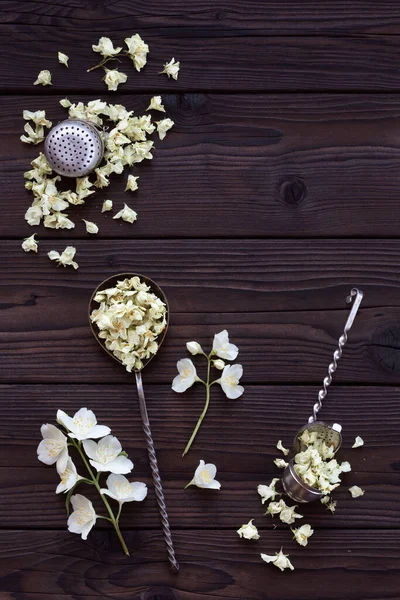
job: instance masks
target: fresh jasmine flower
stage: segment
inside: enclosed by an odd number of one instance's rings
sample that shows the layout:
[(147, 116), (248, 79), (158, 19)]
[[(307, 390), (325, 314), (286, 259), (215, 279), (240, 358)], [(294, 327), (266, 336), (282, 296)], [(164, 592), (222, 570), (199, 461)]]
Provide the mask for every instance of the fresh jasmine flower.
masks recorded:
[(218, 370), (223, 370), (225, 367), (225, 363), (224, 361), (220, 359), (217, 359), (212, 361), (213, 366)]
[(288, 464), (285, 460), (281, 458), (278, 458), (273, 461), (275, 465), (279, 468), (284, 469), (288, 466)]
[(101, 54), (105, 58), (112, 57), (118, 55), (121, 51), (123, 47), (114, 48), (113, 43), (110, 38), (106, 37), (101, 37), (99, 40), (97, 45), (92, 45), (93, 51)]
[(117, 213), (117, 214), (113, 216), (113, 219), (117, 219), (121, 218), (125, 221), (131, 223), (132, 223), (137, 220), (137, 213), (132, 209), (125, 203), (124, 204), (124, 208)]
[(101, 494), (106, 495), (117, 501), (121, 507), (124, 502), (142, 501), (147, 497), (147, 485), (141, 482), (130, 482), (124, 475), (118, 474), (110, 474), (107, 479), (106, 483), (107, 485), (107, 489), (103, 488), (100, 491)]
[(61, 481), (56, 489), (56, 494), (70, 491), (78, 482), (78, 481), (84, 479), (78, 475), (76, 467), (70, 457), (68, 457), (67, 463), (64, 469), (60, 468), (57, 464), (57, 471), (61, 479)]
[(125, 189), (125, 191), (131, 190), (129, 191), (134, 191), (138, 189), (138, 185), (137, 181), (139, 178), (139, 176), (128, 175), (127, 181)]
[(167, 74), (168, 78), (172, 77), (175, 81), (176, 80), (178, 79), (178, 75), (180, 68), (180, 62), (175, 60), (173, 57), (171, 60), (163, 65), (164, 67), (163, 71), (159, 72), (162, 74)]
[(365, 490), (356, 485), (353, 486), (348, 489), (354, 499), (361, 496), (365, 494)]
[(234, 360), (238, 357), (239, 350), (237, 346), (229, 342), (229, 335), (227, 330), (223, 330), (221, 333), (215, 334), (214, 338), (212, 351), (219, 357), (230, 361)]
[(68, 55), (65, 54), (61, 52), (58, 52), (58, 59), (59, 63), (64, 64), (68, 69), (68, 62), (69, 58)]
[(221, 484), (215, 480), (215, 477), (217, 470), (215, 465), (211, 463), (205, 464), (204, 460), (200, 460), (199, 465), (196, 470), (193, 479), (187, 485), (185, 489), (191, 485), (194, 485), (200, 488), (213, 489), (221, 489)]
[(108, 88), (108, 91), (117, 91), (119, 85), (125, 83), (128, 78), (126, 74), (115, 69), (111, 70), (105, 68), (106, 74), (104, 80)]
[(83, 444), (84, 449), (90, 460), (89, 461), (92, 466), (99, 472), (110, 472), (116, 474), (125, 474), (130, 473), (133, 468), (133, 462), (125, 456), (121, 455), (122, 447), (119, 441), (115, 436), (108, 435), (96, 443), (95, 441), (88, 439), (84, 439)]
[(109, 427), (97, 424), (97, 420), (94, 413), (86, 408), (82, 408), (72, 417), (68, 416), (64, 411), (60, 410), (57, 411), (57, 422), (64, 426), (69, 432), (69, 437), (79, 440), (94, 439), (100, 438), (108, 435), (111, 431)]
[(64, 251), (60, 254), (55, 250), (48, 252), (48, 256), (50, 260), (57, 261), (58, 266), (64, 265), (62, 266), (71, 266), (75, 269), (78, 269), (79, 267), (78, 263), (73, 260), (76, 252), (76, 248), (72, 246), (67, 246)]
[(149, 47), (142, 39), (139, 34), (135, 34), (129, 38), (125, 38), (125, 43), (128, 48), (127, 54), (132, 60), (137, 71), (140, 71), (145, 65), (147, 61), (147, 55), (149, 51)]
[(282, 571), (286, 569), (295, 570), (289, 559), (289, 555), (284, 555), (281, 548), (279, 553), (277, 553), (274, 555), (260, 554), (262, 560), (268, 563), (271, 563)]
[(64, 108), (68, 108), (71, 107), (72, 103), (66, 98), (59, 100), (60, 105)]
[(239, 381), (243, 374), (243, 367), (239, 363), (234, 365), (228, 365), (224, 367), (221, 378), (218, 380), (224, 392), (229, 399), (236, 399), (242, 395), (244, 391), (243, 386), (239, 385)]
[(352, 448), (356, 448), (360, 447), (364, 445), (364, 443), (363, 439), (359, 436), (357, 436), (353, 445)]
[(22, 244), (22, 249), (26, 252), (33, 251), (37, 253), (38, 249), (38, 243), (35, 239), (35, 234), (34, 234), (29, 237), (25, 238)]
[(113, 206), (113, 202), (112, 201), (108, 199), (103, 202), (102, 209), (102, 213), (112, 210)]
[(175, 377), (173, 381), (172, 386), (173, 391), (180, 393), (184, 392), (190, 387), (197, 381), (199, 381), (197, 374), (196, 369), (192, 361), (188, 358), (184, 358), (177, 362), (177, 367), (179, 374)]
[(46, 464), (51, 465), (57, 462), (57, 468), (64, 471), (67, 465), (68, 457), (67, 438), (58, 428), (51, 424), (43, 424), (41, 427), (41, 432), (43, 439), (39, 444), (37, 450), (38, 460)]
[(162, 140), (165, 138), (167, 131), (168, 131), (173, 127), (174, 123), (170, 118), (167, 118), (156, 122), (157, 124), (157, 130), (160, 140)]
[(276, 483), (281, 480), (278, 478), (273, 478), (269, 485), (264, 485), (260, 484), (257, 488), (258, 494), (262, 497), (260, 498), (263, 505), (266, 501), (275, 500), (276, 495), (282, 495), (275, 490)]
[(86, 232), (90, 234), (97, 234), (99, 230), (98, 226), (93, 222), (82, 219), (84, 221), (86, 228)]
[(75, 533), (80, 534), (82, 539), (86, 540), (89, 533), (95, 524), (96, 522), (97, 516), (95, 512), (91, 501), (82, 495), (76, 494), (71, 497), (71, 503), (74, 510), (68, 519), (68, 531)]
[(282, 441), (280, 440), (279, 440), (276, 446), (278, 450), (282, 451), (282, 452), (286, 457), (289, 454), (290, 450), (283, 447)]
[(52, 85), (51, 78), (51, 74), (49, 70), (44, 70), (40, 71), (36, 80), (33, 85), (38, 85), (40, 84), (44, 86), (48, 85)]
[(201, 345), (197, 342), (196, 341), (192, 341), (186, 343), (187, 350), (193, 355), (202, 354), (203, 352)]
[(292, 529), (292, 533), (294, 534), (294, 538), (298, 544), (305, 547), (308, 543), (308, 538), (312, 536), (314, 532), (314, 531), (309, 524), (305, 524), (300, 527), (296, 529)]
[(256, 540), (260, 538), (260, 536), (258, 533), (257, 527), (252, 523), (254, 519), (251, 519), (248, 523), (241, 526), (237, 531), (238, 535), (242, 538), (250, 540), (254, 539)]
[(147, 111), (152, 110), (156, 110), (161, 112), (165, 112), (165, 108), (162, 103), (162, 98), (159, 94), (158, 96), (153, 96), (149, 105), (147, 109), (146, 108)]

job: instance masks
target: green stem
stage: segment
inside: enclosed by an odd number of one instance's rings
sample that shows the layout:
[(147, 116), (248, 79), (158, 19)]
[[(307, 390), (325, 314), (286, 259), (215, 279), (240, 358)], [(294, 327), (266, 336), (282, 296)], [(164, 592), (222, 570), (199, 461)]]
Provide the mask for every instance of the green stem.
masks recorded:
[(206, 389), (206, 401), (202, 412), (200, 416), (192, 434), (188, 442), (182, 455), (183, 456), (187, 454), (195, 438), (208, 409), (210, 398), (210, 381), (211, 359), (211, 354), (208, 356), (206, 356), (208, 362), (207, 373), (207, 382), (205, 383)]
[(80, 454), (82, 459), (91, 478), (93, 483), (98, 491), (101, 497), (109, 515), (110, 519), (109, 519), (112, 523), (119, 539), (122, 547), (126, 555), (129, 556), (130, 554), (120, 530), (118, 522), (118, 519), (116, 519), (109, 503), (105, 496), (101, 493), (100, 489), (101, 489), (97, 478), (94, 474), (89, 463), (86, 458), (81, 446), (81, 442), (75, 443), (74, 444)]
[(121, 62), (118, 58), (114, 57), (109, 57), (105, 58), (98, 64), (88, 69), (87, 68), (87, 72), (90, 72), (96, 69), (104, 66), (108, 61), (112, 60), (116, 60), (119, 62)]

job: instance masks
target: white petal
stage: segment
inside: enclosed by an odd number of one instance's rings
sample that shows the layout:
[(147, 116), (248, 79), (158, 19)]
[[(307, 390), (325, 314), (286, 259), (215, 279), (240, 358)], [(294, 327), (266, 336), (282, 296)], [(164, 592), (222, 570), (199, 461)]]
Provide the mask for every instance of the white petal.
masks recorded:
[(97, 439), (104, 436), (108, 435), (111, 431), (111, 429), (107, 426), (100, 425), (96, 425), (89, 431), (87, 435), (87, 439)]
[(60, 410), (58, 410), (56, 419), (58, 423), (62, 424), (67, 429), (71, 431), (71, 427), (74, 427), (73, 420), (72, 418), (67, 415), (64, 411)]
[(146, 498), (148, 490), (147, 489), (147, 485), (142, 482), (133, 482), (131, 484), (132, 496), (131, 496), (129, 501), (142, 501)]
[(88, 457), (95, 460), (97, 456), (97, 443), (91, 440), (83, 440), (83, 444), (84, 450)]
[(117, 501), (119, 501), (118, 497), (109, 490), (105, 488), (102, 488), (100, 491), (101, 494), (106, 495), (113, 499)]
[(172, 390), (176, 392), (181, 393), (185, 391), (193, 385), (195, 381), (194, 378), (183, 378), (179, 375), (177, 375), (174, 379), (172, 385)]

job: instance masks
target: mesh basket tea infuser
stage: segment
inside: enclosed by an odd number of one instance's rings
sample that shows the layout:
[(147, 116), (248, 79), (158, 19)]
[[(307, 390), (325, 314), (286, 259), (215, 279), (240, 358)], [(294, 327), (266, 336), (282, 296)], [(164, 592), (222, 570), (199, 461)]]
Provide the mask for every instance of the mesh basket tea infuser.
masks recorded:
[(103, 157), (104, 151), (104, 144), (101, 136), (95, 125), (87, 121), (68, 119), (59, 123), (51, 129), (46, 138), (44, 148), (44, 152), (47, 160), (53, 171), (60, 175), (67, 177), (82, 177), (87, 175), (99, 165)]
[[(340, 448), (342, 441), (341, 431), (342, 427), (337, 423), (330, 425), (316, 418), (322, 406), (322, 402), (327, 394), (328, 388), (332, 382), (333, 374), (336, 370), (338, 361), (341, 357), (343, 352), (343, 348), (347, 341), (347, 334), (352, 326), (363, 297), (363, 292), (357, 288), (353, 288), (346, 300), (347, 304), (354, 302), (344, 328), (344, 332), (339, 339), (337, 348), (333, 355), (333, 360), (328, 369), (328, 373), (323, 382), (323, 387), (318, 394), (318, 400), (313, 407), (313, 413), (307, 424), (298, 431), (295, 437), (293, 445), (295, 454), (306, 449), (306, 445), (302, 442), (301, 437), (306, 430), (309, 432), (317, 432), (319, 440), (324, 441), (336, 451)], [(310, 502), (320, 499), (325, 495), (318, 489), (306, 484), (296, 472), (294, 468), (294, 461), (292, 458), (283, 473), (282, 480), (283, 487), (287, 495), (297, 502), (302, 503)]]

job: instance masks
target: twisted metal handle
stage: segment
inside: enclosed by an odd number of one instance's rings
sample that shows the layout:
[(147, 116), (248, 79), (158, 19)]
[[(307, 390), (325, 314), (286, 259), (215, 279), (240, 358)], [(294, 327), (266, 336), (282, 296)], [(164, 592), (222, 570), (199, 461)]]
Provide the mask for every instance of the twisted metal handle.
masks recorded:
[(363, 291), (356, 288), (352, 288), (350, 295), (346, 297), (346, 302), (349, 304), (354, 301), (353, 305), (345, 325), (343, 333), (339, 339), (338, 346), (333, 355), (333, 360), (328, 368), (328, 374), (323, 381), (323, 387), (318, 394), (318, 402), (313, 405), (313, 414), (309, 420), (309, 424), (317, 420), (317, 414), (320, 410), (322, 406), (322, 400), (327, 396), (328, 388), (332, 382), (333, 374), (336, 370), (338, 361), (341, 357), (343, 352), (343, 348), (347, 341), (348, 337), (347, 335), (352, 326), (363, 297)]
[(153, 480), (161, 521), (165, 543), (171, 568), (175, 572), (179, 572), (179, 564), (176, 559), (168, 517), (164, 496), (161, 479), (159, 472), (155, 449), (150, 427), (146, 405), (141, 374), (140, 372), (135, 372), (136, 379), (143, 430), (145, 435), (149, 460), (152, 472)]

